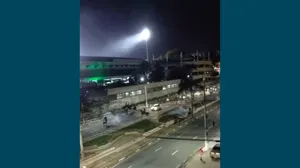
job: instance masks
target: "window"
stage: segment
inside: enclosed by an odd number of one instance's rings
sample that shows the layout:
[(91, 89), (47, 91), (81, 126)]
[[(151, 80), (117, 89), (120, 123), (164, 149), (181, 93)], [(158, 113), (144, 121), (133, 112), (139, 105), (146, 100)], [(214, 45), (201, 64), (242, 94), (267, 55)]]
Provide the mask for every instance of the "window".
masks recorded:
[(138, 90), (136, 91), (137, 95), (141, 95), (142, 94), (142, 90)]
[(117, 94), (117, 99), (119, 99), (123, 98), (123, 94), (121, 93), (119, 94)]
[(129, 96), (129, 92), (126, 92), (125, 95), (127, 98)]
[(130, 95), (131, 96), (135, 96), (136, 95), (135, 91), (132, 91)]

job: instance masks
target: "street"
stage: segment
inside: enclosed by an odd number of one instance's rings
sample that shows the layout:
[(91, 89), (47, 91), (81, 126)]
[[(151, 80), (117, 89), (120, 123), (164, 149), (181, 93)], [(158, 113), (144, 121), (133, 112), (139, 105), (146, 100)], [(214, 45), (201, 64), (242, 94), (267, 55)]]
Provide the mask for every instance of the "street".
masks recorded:
[[(112, 131), (114, 131), (119, 128), (120, 129), (124, 127), (122, 126), (126, 126), (131, 123), (132, 123), (136, 120), (142, 118), (141, 114), (140, 116), (140, 111), (138, 111), (134, 114), (132, 115), (127, 115), (124, 113), (119, 114), (119, 124), (114, 126), (108, 127), (110, 128), (106, 128), (103, 126), (103, 122), (102, 119), (99, 119), (83, 126), (81, 127), (82, 135), (83, 139), (85, 139), (93, 136), (98, 134), (102, 134), (109, 133), (110, 129)], [(148, 111), (150, 112), (150, 116), (155, 118), (156, 117), (160, 114), (161, 114), (174, 108), (179, 106), (181, 105), (175, 102), (177, 101), (171, 101), (173, 102), (168, 102), (161, 104), (162, 110), (155, 112), (157, 111)], [(210, 94), (212, 95), (207, 95), (207, 100), (211, 100), (215, 99), (218, 94)], [(197, 99), (199, 101), (203, 99), (203, 96), (199, 96), (194, 98), (197, 103)], [(189, 103), (185, 103), (187, 104), (181, 104), (184, 105), (189, 105)]]
[[(155, 144), (144, 150), (138, 153), (132, 157), (116, 166), (116, 168), (155, 168), (159, 167), (170, 168), (179, 168), (184, 161), (196, 150), (204, 145), (204, 141), (200, 141), (204, 139), (204, 123), (203, 114), (197, 113), (194, 120), (189, 122), (184, 126), (182, 126), (179, 130), (175, 131), (169, 135), (166, 135), (167, 138), (175, 138), (173, 139), (167, 139), (161, 138), (161, 140)], [(219, 136), (219, 125), (220, 121), (219, 114), (219, 104), (208, 110), (208, 124), (209, 130), (208, 139), (213, 139), (214, 137)], [(212, 120), (216, 121), (216, 127), (212, 129)]]

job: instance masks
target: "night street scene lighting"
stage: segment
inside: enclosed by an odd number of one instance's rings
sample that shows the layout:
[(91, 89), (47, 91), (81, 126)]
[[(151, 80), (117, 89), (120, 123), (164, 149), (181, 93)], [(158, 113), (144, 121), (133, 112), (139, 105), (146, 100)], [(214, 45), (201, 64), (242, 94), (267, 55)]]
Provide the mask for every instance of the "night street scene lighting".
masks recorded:
[(220, 35), (219, 4), (218, 0), (204, 1), (181, 1), (171, 3), (159, 1), (136, 4), (131, 1), (121, 1), (117, 3), (113, 1), (81, 0), (80, 5), (80, 136), (78, 145), (80, 149), (80, 168), (144, 168), (177, 168), (197, 168), (201, 167), (220, 168), (220, 162), (216, 161), (220, 158), (220, 63), (216, 64), (220, 59)]

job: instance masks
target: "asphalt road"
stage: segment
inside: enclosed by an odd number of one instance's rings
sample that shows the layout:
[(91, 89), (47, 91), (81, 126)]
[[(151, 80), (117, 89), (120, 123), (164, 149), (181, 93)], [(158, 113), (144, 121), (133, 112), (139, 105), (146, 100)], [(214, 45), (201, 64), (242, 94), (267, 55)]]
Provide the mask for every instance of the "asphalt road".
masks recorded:
[(82, 137), (84, 138), (92, 136), (96, 134), (97, 134), (101, 133), (105, 131), (129, 122), (131, 122), (139, 118), (141, 118), (134, 115), (128, 115), (124, 113), (118, 115), (118, 124), (115, 125), (108, 128), (106, 128), (103, 126), (103, 122), (101, 118), (101, 120), (98, 120), (81, 128), (82, 132)]
[[(190, 121), (186, 124), (182, 124), (183, 126), (178, 130), (171, 134), (166, 137), (169, 138), (176, 138), (174, 139), (166, 139), (162, 138), (159, 142), (140, 152), (116, 166), (116, 168), (155, 168), (159, 167), (164, 168), (179, 168), (182, 162), (184, 162), (186, 158), (205, 143), (202, 141), (204, 138), (204, 120), (201, 113), (196, 113), (194, 121)], [(219, 136), (219, 125), (220, 121), (219, 112), (219, 105), (217, 105), (212, 107), (209, 111), (208, 120), (208, 127), (210, 127), (209, 132), (208, 139), (212, 139)], [(216, 128), (212, 128), (212, 120), (215, 120), (216, 124)], [(196, 140), (200, 138), (202, 140)]]
[[(83, 139), (94, 136), (94, 135), (102, 133), (105, 131), (109, 129), (113, 129), (122, 125), (124, 125), (127, 123), (133, 122), (133, 121), (138, 119), (142, 117), (139, 115), (127, 115), (124, 113), (119, 115), (117, 124), (113, 125), (115, 126), (110, 126), (110, 128), (106, 128), (103, 126), (103, 122), (102, 119), (100, 119), (89, 124), (84, 126), (81, 128), (82, 134)], [(206, 96), (206, 99), (209, 100), (216, 100), (218, 94), (214, 93)], [(203, 95), (199, 95), (201, 96), (195, 96), (195, 101), (202, 101), (203, 99)], [(161, 104), (163, 109), (167, 108), (173, 105), (168, 105), (168, 103)], [(137, 113), (139, 113), (138, 111)]]

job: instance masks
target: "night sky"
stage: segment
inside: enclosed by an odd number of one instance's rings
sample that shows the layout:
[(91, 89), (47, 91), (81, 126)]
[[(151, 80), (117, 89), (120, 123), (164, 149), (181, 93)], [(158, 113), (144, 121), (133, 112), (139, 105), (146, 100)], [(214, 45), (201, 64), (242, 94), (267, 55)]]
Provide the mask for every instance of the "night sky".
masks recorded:
[(157, 55), (164, 53), (171, 49), (177, 48), (183, 51), (189, 52), (197, 50), (202, 51), (215, 51), (219, 49), (220, 37), (220, 5), (219, 0), (190, 0), (186, 1), (182, 0), (97, 0), (81, 0), (80, 29), (81, 55), (112, 56), (132, 57), (141, 58), (145, 57), (145, 43), (140, 43), (133, 47), (123, 52), (108, 52), (104, 50), (109, 46), (113, 46), (115, 51), (119, 51), (116, 42), (126, 38), (141, 31), (145, 27), (149, 28), (151, 32), (151, 38), (148, 42), (149, 49), (149, 53)]

